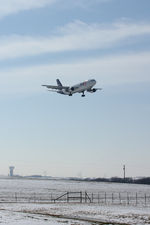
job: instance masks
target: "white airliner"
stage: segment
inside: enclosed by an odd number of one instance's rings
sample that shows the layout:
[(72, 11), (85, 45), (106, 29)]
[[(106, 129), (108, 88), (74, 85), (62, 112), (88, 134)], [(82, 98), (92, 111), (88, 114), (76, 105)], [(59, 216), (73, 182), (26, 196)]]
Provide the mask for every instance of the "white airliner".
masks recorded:
[(66, 95), (71, 96), (76, 93), (82, 93), (81, 97), (85, 97), (85, 96), (84, 92), (86, 91), (92, 93), (96, 92), (98, 90), (102, 90), (102, 88), (93, 88), (94, 85), (95, 87), (96, 81), (95, 79), (91, 79), (78, 84), (73, 86), (63, 86), (59, 79), (57, 79), (56, 82), (57, 82), (57, 86), (51, 85), (41, 85), (45, 87), (46, 87), (51, 91), (57, 92), (57, 93)]

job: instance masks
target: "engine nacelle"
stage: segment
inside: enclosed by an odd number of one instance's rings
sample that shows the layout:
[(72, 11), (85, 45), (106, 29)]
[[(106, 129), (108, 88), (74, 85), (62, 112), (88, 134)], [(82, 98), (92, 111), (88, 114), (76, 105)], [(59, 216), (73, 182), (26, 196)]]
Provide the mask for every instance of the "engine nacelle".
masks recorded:
[(94, 88), (93, 87), (92, 92), (96, 92), (96, 89)]
[(97, 91), (98, 90), (94, 88), (92, 89), (87, 90), (88, 92), (93, 93)]
[(71, 91), (74, 91), (74, 87), (71, 87)]

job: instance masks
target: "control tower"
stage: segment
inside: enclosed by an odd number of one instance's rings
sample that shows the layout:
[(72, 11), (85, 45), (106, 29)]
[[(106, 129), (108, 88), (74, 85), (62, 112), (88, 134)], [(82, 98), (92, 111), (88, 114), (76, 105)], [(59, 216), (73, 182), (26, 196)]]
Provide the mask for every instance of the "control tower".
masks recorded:
[(9, 176), (12, 177), (14, 175), (13, 172), (15, 167), (14, 166), (10, 166), (9, 168), (10, 172)]

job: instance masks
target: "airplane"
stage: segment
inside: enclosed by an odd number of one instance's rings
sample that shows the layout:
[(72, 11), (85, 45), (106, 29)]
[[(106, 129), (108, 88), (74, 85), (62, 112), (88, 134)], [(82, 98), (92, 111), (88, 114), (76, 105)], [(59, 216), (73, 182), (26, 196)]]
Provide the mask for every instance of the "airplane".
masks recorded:
[(65, 95), (71, 96), (76, 93), (82, 93), (81, 97), (85, 97), (85, 96), (84, 92), (86, 91), (92, 93), (96, 92), (98, 90), (102, 90), (102, 88), (93, 88), (94, 85), (95, 87), (96, 81), (95, 79), (91, 79), (75, 85), (70, 87), (71, 86), (63, 86), (59, 79), (56, 79), (57, 85), (58, 86), (50, 85), (41, 85), (49, 89), (49, 91), (57, 92), (57, 93)]

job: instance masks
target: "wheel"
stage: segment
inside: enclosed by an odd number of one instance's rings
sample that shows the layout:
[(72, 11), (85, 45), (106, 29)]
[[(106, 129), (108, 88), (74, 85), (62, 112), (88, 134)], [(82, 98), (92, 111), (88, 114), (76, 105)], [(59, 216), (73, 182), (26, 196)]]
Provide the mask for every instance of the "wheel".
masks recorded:
[(82, 93), (81, 97), (85, 97), (84, 93), (83, 95)]
[(69, 96), (72, 96), (71, 92), (70, 94), (69, 92)]

